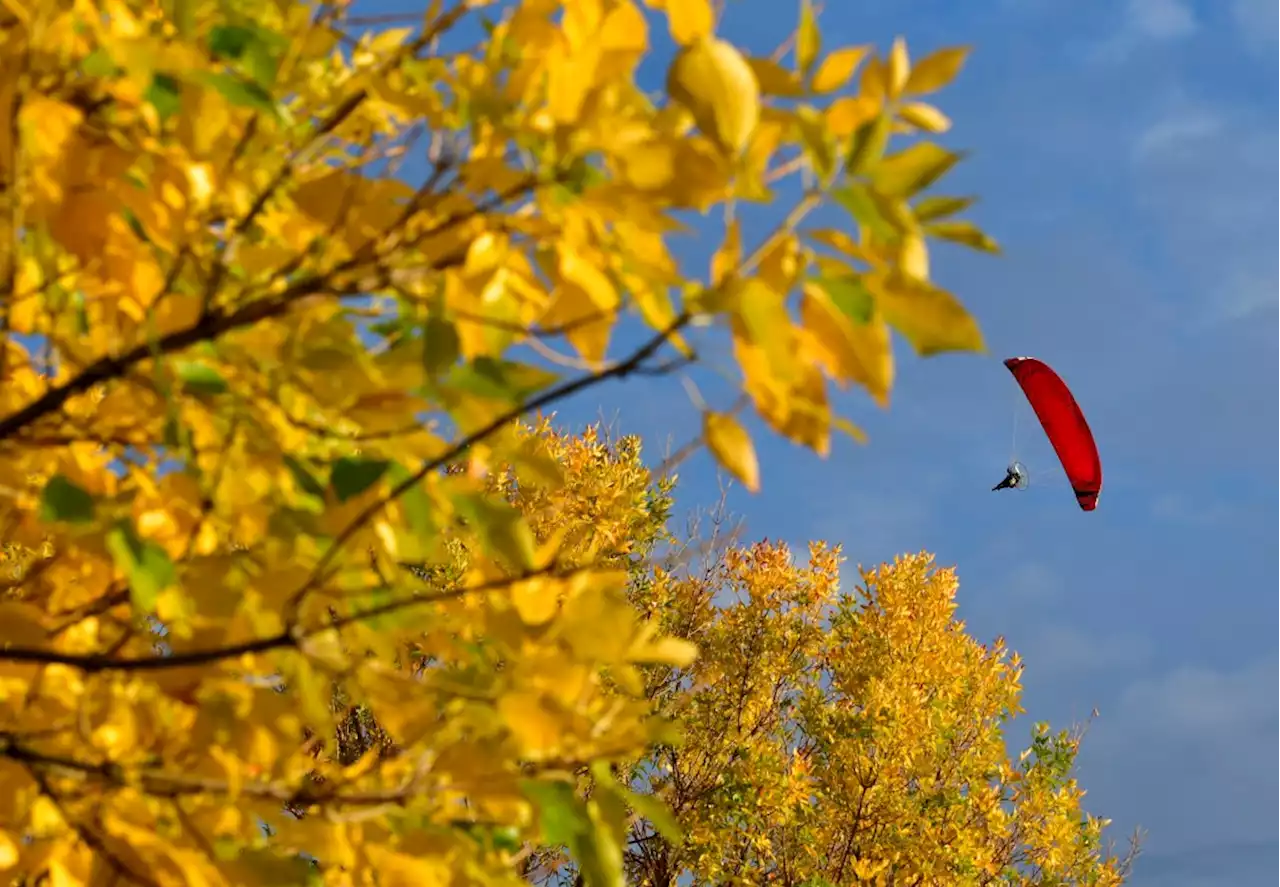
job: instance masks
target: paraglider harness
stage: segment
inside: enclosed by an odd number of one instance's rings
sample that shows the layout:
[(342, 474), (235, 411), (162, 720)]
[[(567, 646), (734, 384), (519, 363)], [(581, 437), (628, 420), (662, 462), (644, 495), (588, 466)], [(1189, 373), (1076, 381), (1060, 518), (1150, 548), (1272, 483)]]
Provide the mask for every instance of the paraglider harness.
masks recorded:
[(1005, 478), (998, 484), (992, 488), (992, 492), (1007, 489), (1026, 489), (1028, 482), (1028, 478), (1026, 470), (1021, 463), (1015, 461), (1008, 466)]

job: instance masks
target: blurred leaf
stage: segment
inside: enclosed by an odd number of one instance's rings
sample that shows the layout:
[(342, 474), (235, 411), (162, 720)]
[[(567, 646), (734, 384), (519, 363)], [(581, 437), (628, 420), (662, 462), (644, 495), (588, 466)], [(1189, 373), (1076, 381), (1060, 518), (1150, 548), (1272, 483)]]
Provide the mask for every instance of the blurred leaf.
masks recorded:
[(192, 361), (175, 361), (174, 366), (178, 377), (185, 389), (195, 394), (212, 396), (224, 393), (228, 390), (228, 384), (221, 374), (215, 368), (203, 363)]
[(48, 522), (61, 522), (77, 524), (91, 523), (95, 515), (95, 503), (93, 497), (85, 490), (61, 474), (52, 476), (45, 486), (42, 494), (40, 515), (42, 520)]
[(719, 463), (723, 466), (751, 492), (759, 491), (759, 466), (756, 453), (748, 432), (737, 421), (732, 415), (707, 411), (703, 415), (703, 433), (708, 447)]
[(463, 493), (453, 496), (454, 505), (460, 516), (467, 520), (471, 528), (486, 549), (517, 569), (528, 570), (534, 566), (536, 543), (532, 533), (522, 514), (516, 509), (506, 503), (496, 501), (482, 494)]
[(740, 52), (731, 43), (708, 37), (682, 49), (673, 61), (668, 71), (667, 90), (671, 97), (691, 113), (702, 132), (714, 141), (727, 154), (738, 155), (747, 145), (760, 117), (760, 89), (750, 66)]
[(905, 94), (921, 95), (937, 91), (950, 83), (960, 71), (970, 50), (967, 46), (940, 49), (920, 60), (911, 71), (904, 89)]
[(105, 538), (106, 547), (116, 564), (124, 573), (129, 584), (130, 597), (135, 607), (143, 613), (154, 613), (159, 595), (176, 582), (176, 570), (167, 553), (155, 543), (141, 539), (136, 533), (131, 523), (120, 520), (109, 530)]
[(391, 466), (391, 462), (380, 459), (367, 459), (355, 457), (342, 457), (334, 463), (330, 476), (330, 483), (335, 493), (338, 502), (345, 502), (360, 495), (380, 480)]
[(893, 197), (909, 197), (929, 187), (964, 157), (963, 153), (953, 153), (931, 142), (919, 142), (900, 152), (885, 157), (872, 174), (873, 186), (882, 194)]
[(802, 74), (807, 74), (821, 50), (821, 37), (812, 0), (801, 0), (799, 24), (796, 32), (794, 52), (797, 70)]

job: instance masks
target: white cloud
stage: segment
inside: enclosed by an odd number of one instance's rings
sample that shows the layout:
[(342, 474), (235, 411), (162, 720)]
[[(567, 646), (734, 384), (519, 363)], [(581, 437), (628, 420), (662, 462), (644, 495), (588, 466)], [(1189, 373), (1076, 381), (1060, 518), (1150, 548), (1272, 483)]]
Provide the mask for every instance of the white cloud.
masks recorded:
[(1210, 107), (1178, 100), (1135, 132), (1131, 146), (1139, 202), (1150, 211), (1153, 229), (1165, 232), (1171, 254), (1186, 278), (1202, 294), (1200, 315), (1190, 318), (1199, 326), (1252, 320), (1280, 306), (1280, 287), (1273, 243), (1263, 234), (1275, 225), (1274, 185), (1277, 142), (1274, 113), (1264, 114), (1260, 109), (1238, 106)]
[(1275, 47), (1280, 33), (1280, 5), (1274, 0), (1233, 0), (1231, 7), (1232, 18), (1240, 31), (1245, 43), (1255, 48)]
[(1127, 24), (1132, 33), (1143, 38), (1159, 41), (1182, 39), (1197, 31), (1198, 24), (1191, 6), (1181, 0), (1129, 0), (1127, 7)]
[(1143, 162), (1176, 159), (1178, 155), (1199, 150), (1209, 140), (1223, 133), (1224, 123), (1220, 116), (1206, 109), (1193, 108), (1180, 111), (1161, 118), (1139, 132), (1134, 144), (1133, 153), (1136, 161)]
[(1199, 30), (1199, 23), (1190, 4), (1181, 0), (1129, 0), (1124, 6), (1123, 17), (1115, 30), (1095, 47), (1094, 56), (1097, 61), (1115, 63), (1125, 61), (1132, 53), (1145, 45), (1169, 43), (1189, 38)]
[[(1275, 841), (1273, 797), (1270, 792), (1276, 778), (1277, 718), (1277, 655), (1273, 653), (1236, 669), (1187, 664), (1130, 684), (1113, 704), (1104, 706), (1082, 749), (1082, 783), (1090, 789), (1090, 808), (1129, 827), (1138, 823), (1151, 835), (1150, 848), (1153, 855), (1235, 842)], [(1159, 805), (1150, 803), (1156, 797), (1168, 799)]]

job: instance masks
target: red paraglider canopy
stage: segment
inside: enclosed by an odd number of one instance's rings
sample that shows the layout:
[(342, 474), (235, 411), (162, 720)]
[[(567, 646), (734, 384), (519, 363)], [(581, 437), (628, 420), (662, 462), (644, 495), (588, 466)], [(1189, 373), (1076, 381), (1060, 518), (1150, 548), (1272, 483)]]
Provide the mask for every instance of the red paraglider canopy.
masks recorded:
[(1015, 357), (1004, 361), (1030, 402), (1068, 477), (1081, 509), (1091, 511), (1096, 508), (1102, 485), (1102, 472), (1099, 453), (1085, 417), (1066, 384), (1050, 367), (1035, 358)]

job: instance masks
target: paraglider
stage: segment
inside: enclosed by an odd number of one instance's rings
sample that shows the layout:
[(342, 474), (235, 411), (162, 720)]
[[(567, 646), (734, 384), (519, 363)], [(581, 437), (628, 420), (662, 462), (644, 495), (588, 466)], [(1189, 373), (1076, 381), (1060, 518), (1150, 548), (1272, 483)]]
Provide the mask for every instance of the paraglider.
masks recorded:
[(1029, 483), (1029, 476), (1024, 466), (1019, 461), (1014, 461), (1008, 466), (1006, 476), (1000, 483), (993, 487), (992, 492), (1010, 488), (1025, 489)]
[[(1036, 414), (1066, 474), (1081, 510), (1092, 511), (1097, 506), (1102, 484), (1102, 473), (1099, 453), (1088, 423), (1069, 389), (1060, 377), (1042, 361), (1027, 357), (1014, 357), (1003, 361), (1013, 375)], [(1027, 470), (1015, 459), (1008, 468), (1005, 479), (994, 487), (993, 491), (1008, 489), (1025, 489), (1028, 483)]]

